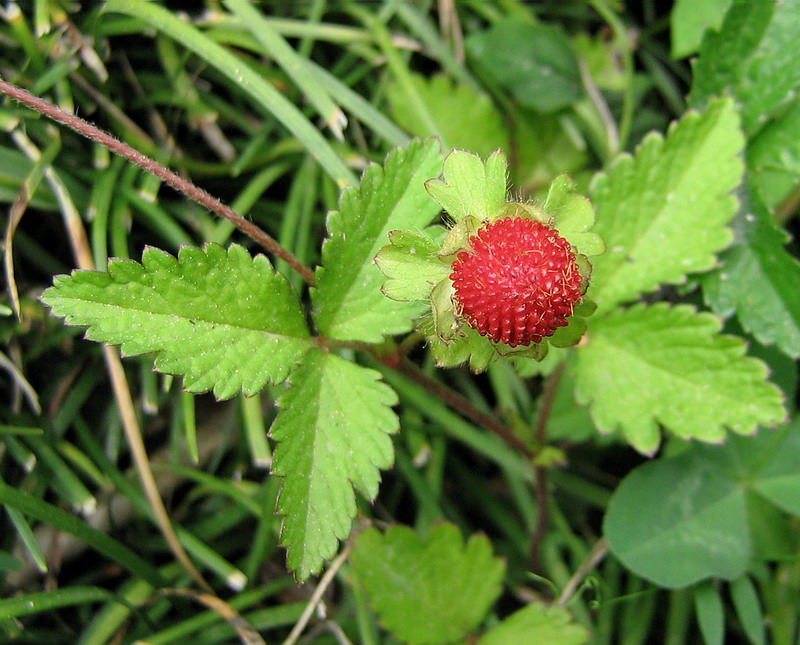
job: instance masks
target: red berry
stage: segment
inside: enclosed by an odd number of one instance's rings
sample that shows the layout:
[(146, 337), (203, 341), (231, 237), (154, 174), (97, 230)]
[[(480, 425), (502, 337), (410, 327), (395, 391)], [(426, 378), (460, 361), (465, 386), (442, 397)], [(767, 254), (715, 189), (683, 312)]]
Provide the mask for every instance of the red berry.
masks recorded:
[(455, 288), (456, 310), (472, 328), (496, 342), (502, 341), (512, 347), (541, 342), (543, 337), (551, 336), (558, 327), (567, 325), (567, 319), (582, 296), (580, 289), (582, 278), (570, 243), (559, 235), (557, 231), (536, 220), (508, 217), (483, 226), (469, 241), (469, 249), (459, 253), (452, 266), (453, 272), (450, 276)]

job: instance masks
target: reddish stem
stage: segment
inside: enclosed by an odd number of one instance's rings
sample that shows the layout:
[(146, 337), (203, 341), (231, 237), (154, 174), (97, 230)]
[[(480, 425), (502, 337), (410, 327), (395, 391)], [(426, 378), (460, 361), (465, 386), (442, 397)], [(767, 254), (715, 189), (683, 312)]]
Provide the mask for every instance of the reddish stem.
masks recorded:
[(314, 273), (295, 256), (259, 227), (237, 213), (229, 206), (192, 183), (133, 148), (75, 115), (67, 113), (56, 106), (12, 84), (0, 80), (0, 91), (57, 122), (63, 124), (79, 134), (97, 142), (161, 179), (178, 191), (220, 216), (229, 220), (239, 229), (276, 256), (282, 259), (301, 276), (310, 285), (314, 285)]

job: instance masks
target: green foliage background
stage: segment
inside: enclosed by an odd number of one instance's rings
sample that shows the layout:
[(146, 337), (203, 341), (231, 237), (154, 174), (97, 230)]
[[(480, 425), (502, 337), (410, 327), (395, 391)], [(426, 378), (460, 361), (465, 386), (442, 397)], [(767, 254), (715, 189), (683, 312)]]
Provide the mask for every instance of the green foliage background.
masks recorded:
[[(0, 405), (0, 574), (0, 633), (6, 641), (61, 643), (296, 642), (295, 625), (309, 643), (416, 643), (795, 643), (799, 632), (800, 428), (794, 419), (800, 346), (800, 272), (794, 240), (800, 173), (800, 0), (651, 1), (389, 2), (208, 0), (187, 13), (172, 1), (6, 3), (0, 23), (0, 77), (91, 121), (234, 206), (315, 272), (313, 286), (232, 226), (127, 162), (11, 100), (0, 101), (0, 202), (4, 204), (3, 401)], [(530, 200), (596, 252), (590, 298), (598, 306), (578, 347), (552, 347), (542, 361), (500, 355), (475, 333), (448, 345), (422, 343), (429, 290), (447, 277), (436, 251), (455, 220), (504, 208), (505, 188), (513, 201)], [(114, 358), (83, 336), (121, 349), (127, 389), (110, 380)], [(326, 593), (323, 613), (303, 614), (315, 591)], [(140, 479), (143, 466), (154, 473), (152, 491)], [(72, 272), (90, 258), (101, 271)], [(479, 154), (448, 158), (455, 147)]]

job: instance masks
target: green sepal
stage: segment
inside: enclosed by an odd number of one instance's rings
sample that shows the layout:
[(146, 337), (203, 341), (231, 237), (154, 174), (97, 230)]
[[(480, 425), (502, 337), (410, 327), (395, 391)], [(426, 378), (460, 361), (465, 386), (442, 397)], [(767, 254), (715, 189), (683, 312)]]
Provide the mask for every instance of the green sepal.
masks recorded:
[(440, 258), (441, 243), (446, 233), (446, 228), (439, 226), (427, 228), (423, 233), (398, 230), (389, 233), (390, 244), (381, 249), (374, 260), (387, 279), (382, 288), (384, 295), (392, 300), (403, 301), (417, 301), (429, 299), (433, 287), (451, 273), (451, 264)]
[(443, 173), (443, 180), (433, 179), (426, 182), (425, 186), (430, 196), (437, 201), (453, 220), (457, 222), (470, 215), (482, 220), (491, 219), (501, 211), (506, 202), (506, 185), (507, 161), (505, 154), (499, 150), (492, 153), (484, 163), (477, 154), (461, 150), (455, 150), (444, 160)]
[(579, 254), (590, 256), (599, 255), (605, 251), (605, 244), (599, 235), (590, 231), (595, 221), (595, 211), (588, 198), (577, 192), (574, 181), (568, 175), (560, 175), (553, 180), (549, 188), (548, 194), (543, 205), (543, 209), (552, 219), (552, 226), (558, 230), (559, 234), (573, 245)]

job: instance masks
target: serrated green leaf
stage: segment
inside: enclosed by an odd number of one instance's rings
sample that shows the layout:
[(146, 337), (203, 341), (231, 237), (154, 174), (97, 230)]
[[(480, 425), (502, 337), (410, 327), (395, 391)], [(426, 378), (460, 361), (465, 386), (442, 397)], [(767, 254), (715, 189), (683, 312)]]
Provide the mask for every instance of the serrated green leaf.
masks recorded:
[(501, 151), (497, 151), (488, 157), (484, 163), (477, 154), (461, 150), (454, 150), (446, 157), (443, 168), (443, 180), (434, 179), (426, 182), (426, 190), (456, 222), (470, 215), (480, 220), (489, 219), (503, 208), (506, 202), (506, 185), (507, 161), (505, 156)]
[(604, 532), (612, 552), (628, 569), (662, 587), (681, 588), (710, 577), (737, 578), (745, 571), (751, 556), (744, 491), (733, 478), (697, 453), (690, 451), (677, 457), (650, 462), (638, 467), (625, 477), (614, 493), (604, 520)]
[(281, 539), (288, 550), (288, 563), (301, 581), (320, 570), (324, 560), (335, 554), (339, 539), (345, 539), (350, 533), (356, 510), (354, 487), (370, 500), (377, 495), (381, 469), (392, 465), (394, 452), (389, 434), (398, 430), (398, 419), (390, 407), (398, 403), (395, 393), (380, 380), (380, 374), (320, 350), (315, 350), (307, 355), (302, 365), (290, 378), (291, 387), (277, 401), (281, 411), (269, 433), (279, 444), (274, 455), (273, 472), (284, 479), (277, 511), (284, 516)]
[(676, 0), (670, 15), (671, 53), (672, 57), (678, 59), (688, 57), (699, 49), (703, 36), (707, 29), (719, 29), (732, 0), (706, 0), (699, 2), (692, 0)]
[(484, 634), (478, 641), (478, 645), (521, 645), (538, 643), (552, 645), (579, 645), (589, 640), (589, 633), (584, 627), (573, 622), (567, 610), (560, 607), (548, 607), (539, 603), (533, 603), (517, 611)]
[(523, 106), (545, 113), (555, 112), (569, 106), (581, 96), (583, 91), (577, 58), (567, 38), (556, 28), (539, 23), (534, 24), (512, 16), (497, 21), (489, 30), (475, 34), (466, 40), (468, 54), (488, 77), (512, 94)]
[(446, 230), (442, 227), (431, 227), (422, 234), (406, 231), (392, 231), (389, 235), (390, 244), (382, 248), (374, 260), (387, 279), (382, 288), (384, 295), (394, 300), (405, 301), (425, 300), (429, 298), (432, 289), (440, 281), (448, 277), (452, 270), (450, 263), (443, 262), (439, 255)]
[(373, 261), (380, 248), (386, 244), (388, 232), (395, 229), (422, 230), (439, 214), (439, 207), (425, 192), (424, 181), (440, 173), (442, 161), (437, 140), (413, 141), (406, 149), (397, 149), (389, 154), (383, 167), (372, 165), (364, 172), (360, 187), (344, 189), (338, 211), (329, 214), (327, 223), (329, 236), (323, 247), (323, 264), (317, 271), (316, 288), (312, 290), (316, 324), (322, 334), (334, 339), (380, 342), (383, 336), (403, 333), (412, 329), (414, 320), (421, 312), (419, 304), (393, 301), (385, 297), (380, 290), (385, 278)]
[(661, 303), (650, 307), (639, 305), (593, 321), (588, 343), (578, 348), (576, 372), (577, 394), (580, 403), (591, 403), (591, 413), (599, 430), (607, 433), (619, 428), (633, 447), (646, 454), (654, 453), (660, 442), (659, 423), (678, 436), (710, 442), (725, 440), (725, 427), (741, 435), (753, 432), (759, 424), (778, 424), (785, 416), (781, 394), (777, 387), (766, 381), (767, 371), (763, 362), (744, 356), (745, 344), (740, 338), (719, 335), (720, 321), (711, 314), (697, 313), (691, 306), (674, 306)]
[(440, 133), (449, 146), (475, 152), (485, 157), (497, 149), (509, 150), (509, 134), (502, 117), (489, 96), (468, 85), (456, 84), (448, 77), (440, 74), (428, 78), (414, 73), (411, 78), (419, 96), (427, 105), (430, 115), (439, 128), (432, 132), (429, 124), (418, 117), (418, 113), (410, 103), (409, 93), (398, 83), (391, 84), (386, 92), (392, 113), (397, 123), (413, 135), (423, 137), (433, 136)]
[(708, 270), (715, 264), (715, 254), (730, 243), (733, 235), (725, 226), (736, 212), (736, 200), (729, 192), (741, 181), (743, 165), (740, 155), (744, 142), (731, 100), (721, 100), (711, 104), (704, 114), (689, 113), (669, 131), (666, 140), (656, 134), (648, 135), (634, 157), (624, 155), (617, 159), (606, 173), (597, 176), (591, 188), (597, 219), (594, 229), (605, 241), (607, 251), (593, 262), (593, 276), (589, 296), (598, 302), (599, 311), (606, 311), (618, 303), (628, 301), (665, 283), (681, 284), (689, 273)]
[(554, 179), (550, 186), (543, 208), (548, 214), (552, 215), (555, 227), (560, 235), (577, 248), (579, 253), (589, 256), (599, 255), (605, 251), (605, 246), (601, 237), (595, 233), (590, 231), (595, 222), (595, 213), (591, 202), (583, 195), (577, 192), (574, 181), (566, 175), (560, 175)]
[(282, 382), (311, 346), (308, 330), (297, 297), (283, 276), (275, 273), (266, 256), (253, 257), (242, 247), (233, 244), (228, 250), (211, 243), (203, 248), (183, 247), (176, 258), (158, 249), (146, 248), (141, 263), (125, 259), (115, 259), (108, 264), (108, 273), (75, 270), (71, 276), (59, 276), (41, 298), (56, 315), (64, 317), (68, 324), (86, 326), (88, 339), (119, 346), (124, 355), (157, 352), (155, 366), (159, 371), (184, 376), (184, 387), (191, 392), (213, 391), (218, 398), (228, 398), (241, 391), (248, 395), (255, 394), (267, 384)]
[(743, 328), (764, 344), (776, 344), (783, 352), (795, 358), (800, 357), (800, 263), (783, 249), (789, 237), (772, 225), (770, 213), (757, 196), (750, 192), (744, 199), (734, 224), (736, 235), (735, 244), (720, 255), (721, 267), (702, 277), (703, 292), (706, 301), (717, 314), (727, 318), (735, 312)]
[(478, 626), (501, 591), (501, 584), (505, 571), (505, 564), (501, 559), (493, 557), (489, 540), (483, 535), (472, 536), (465, 544), (458, 528), (451, 524), (442, 523), (433, 527), (425, 540), (407, 526), (392, 527), (383, 536), (376, 528), (369, 528), (358, 536), (351, 559), (356, 576), (364, 586), (383, 624), (401, 640), (413, 644), (450, 643), (464, 638)]
[(800, 67), (796, 64), (800, 54), (800, 0), (734, 0), (726, 15), (719, 32), (708, 32), (702, 43), (699, 56), (693, 67), (693, 84), (689, 100), (692, 106), (701, 107), (713, 96), (732, 95), (740, 106), (744, 131), (751, 135), (766, 123), (768, 119), (793, 98), (800, 83)]

